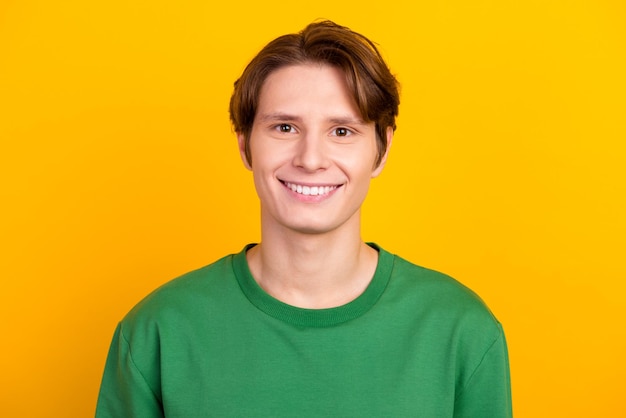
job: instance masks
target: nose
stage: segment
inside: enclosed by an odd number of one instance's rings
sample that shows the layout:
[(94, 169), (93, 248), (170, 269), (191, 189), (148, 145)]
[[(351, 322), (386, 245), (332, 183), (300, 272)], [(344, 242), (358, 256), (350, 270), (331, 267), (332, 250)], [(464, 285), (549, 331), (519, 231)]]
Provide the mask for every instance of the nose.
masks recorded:
[(327, 146), (322, 135), (308, 134), (302, 136), (298, 141), (293, 161), (293, 164), (297, 167), (309, 172), (314, 172), (328, 168), (329, 164)]

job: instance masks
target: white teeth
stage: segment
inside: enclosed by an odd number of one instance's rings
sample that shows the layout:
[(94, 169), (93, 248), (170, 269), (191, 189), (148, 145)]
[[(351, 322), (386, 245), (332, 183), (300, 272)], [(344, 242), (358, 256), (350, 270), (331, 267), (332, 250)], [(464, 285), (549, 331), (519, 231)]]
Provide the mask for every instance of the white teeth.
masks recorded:
[(336, 186), (304, 186), (286, 182), (284, 183), (291, 191), (307, 196), (311, 196), (326, 195), (338, 187)]

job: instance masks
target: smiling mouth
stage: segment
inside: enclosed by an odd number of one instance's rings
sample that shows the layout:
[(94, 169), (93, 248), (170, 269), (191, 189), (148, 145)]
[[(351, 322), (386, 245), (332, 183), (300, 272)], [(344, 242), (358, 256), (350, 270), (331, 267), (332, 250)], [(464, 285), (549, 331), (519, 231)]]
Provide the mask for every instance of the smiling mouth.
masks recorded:
[(314, 186), (302, 185), (281, 180), (281, 183), (294, 192), (306, 196), (321, 196), (329, 194), (336, 189), (342, 185), (328, 186), (324, 186), (322, 185), (318, 186)]

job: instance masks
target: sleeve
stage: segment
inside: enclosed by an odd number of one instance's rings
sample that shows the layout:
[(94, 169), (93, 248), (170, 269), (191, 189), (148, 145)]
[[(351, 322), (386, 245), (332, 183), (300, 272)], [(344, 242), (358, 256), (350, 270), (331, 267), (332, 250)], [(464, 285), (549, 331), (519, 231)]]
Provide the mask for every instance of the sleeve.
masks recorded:
[(150, 387), (141, 371), (137, 367), (133, 360), (128, 342), (122, 333), (121, 324), (119, 324), (113, 337), (106, 363), (96, 407), (96, 418), (123, 418), (127, 417), (140, 418), (149, 418), (164, 417), (161, 400), (157, 393)]
[(455, 400), (454, 418), (474, 418), (478, 417), (501, 418), (512, 418), (512, 406), (508, 352), (504, 334), (501, 333), (485, 354), (470, 378)]

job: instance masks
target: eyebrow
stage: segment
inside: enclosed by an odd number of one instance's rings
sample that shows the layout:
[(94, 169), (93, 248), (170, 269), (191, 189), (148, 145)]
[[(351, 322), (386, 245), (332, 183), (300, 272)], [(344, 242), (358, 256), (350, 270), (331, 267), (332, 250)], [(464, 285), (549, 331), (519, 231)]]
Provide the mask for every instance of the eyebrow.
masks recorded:
[(356, 124), (361, 125), (365, 125), (366, 123), (365, 121), (360, 118), (356, 118), (348, 116), (346, 117), (333, 117), (329, 119), (329, 122), (336, 124), (343, 124), (352, 125)]
[[(261, 114), (258, 119), (263, 122), (278, 121), (292, 121), (301, 122), (302, 118), (298, 116), (286, 113), (278, 112), (273, 113)], [(356, 118), (351, 116), (334, 116), (328, 118), (327, 121), (334, 124), (353, 124), (364, 125), (367, 123), (360, 118)]]
[(263, 114), (259, 115), (259, 120), (263, 122), (274, 121), (301, 121), (301, 118), (297, 116), (288, 114), (286, 113), (277, 112), (275, 113)]

